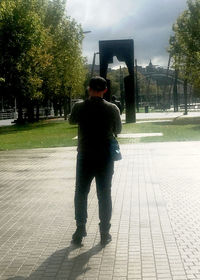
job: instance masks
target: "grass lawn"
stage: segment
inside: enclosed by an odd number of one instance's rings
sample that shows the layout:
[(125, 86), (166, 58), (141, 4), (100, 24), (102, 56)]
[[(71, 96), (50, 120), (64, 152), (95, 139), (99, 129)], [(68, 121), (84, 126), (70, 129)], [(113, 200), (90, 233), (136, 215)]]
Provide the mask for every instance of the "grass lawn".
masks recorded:
[(77, 127), (69, 125), (67, 121), (60, 121), (44, 120), (46, 121), (41, 121), (37, 123), (22, 125), (17, 125), (4, 127), (0, 127), (0, 150), (26, 149), (33, 148), (61, 147), (66, 146), (73, 146), (77, 144), (77, 140), (71, 139), (77, 135)]
[(163, 136), (149, 137), (138, 138), (132, 139), (120, 139), (120, 143), (124, 143), (153, 142), (158, 142), (181, 141), (200, 141), (200, 117), (183, 117), (181, 118), (175, 118), (171, 121), (166, 119), (161, 122), (156, 122), (154, 119), (154, 122), (137, 123), (133, 124), (124, 124), (122, 133), (126, 134), (127, 133), (163, 133)]
[[(77, 135), (77, 127), (69, 125), (67, 121), (46, 120), (34, 124), (18, 125), (6, 127), (0, 127), (0, 150), (24, 149), (35, 148), (60, 147), (73, 146), (77, 144), (77, 140), (71, 139)], [(127, 143), (152, 142), (183, 141), (200, 141), (200, 117), (191, 118), (187, 118), (177, 118), (170, 122), (166, 120), (163, 122), (150, 122), (130, 124), (124, 124), (122, 133), (163, 133), (163, 136), (138, 138), (134, 139), (119, 139), (120, 144)]]

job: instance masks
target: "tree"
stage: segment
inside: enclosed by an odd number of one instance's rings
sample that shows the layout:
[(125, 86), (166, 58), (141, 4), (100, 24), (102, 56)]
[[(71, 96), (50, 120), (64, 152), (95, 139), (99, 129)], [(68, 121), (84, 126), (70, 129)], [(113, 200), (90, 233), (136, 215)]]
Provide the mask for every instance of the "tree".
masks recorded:
[[(140, 87), (140, 93), (143, 98), (146, 101), (150, 101), (149, 98), (150, 100), (149, 96), (156, 96), (157, 91), (156, 87), (156, 83), (150, 78), (151, 79), (146, 78), (143, 74), (138, 71), (137, 76), (138, 74), (138, 79)], [(112, 94), (116, 95), (116, 96), (120, 97), (120, 69), (115, 69), (117, 70), (112, 69), (108, 74), (108, 77), (111, 81), (111, 90)], [(129, 75), (128, 70), (128, 68), (124, 67), (123, 67), (121, 71), (123, 71), (123, 77), (127, 76)]]
[[(53, 101), (62, 104), (67, 105), (66, 103), (71, 97), (79, 95), (82, 93), (84, 94), (84, 88), (83, 88), (85, 77), (84, 59), (81, 54), (82, 31), (75, 21), (71, 21), (67, 18), (64, 18), (54, 34), (52, 34), (54, 44), (52, 45), (51, 52), (53, 57), (52, 64), (47, 68), (46, 75), (48, 84), (49, 92), (53, 92)], [(65, 109), (65, 114), (67, 113)]]
[(29, 120), (32, 120), (34, 115), (33, 109), (36, 104), (38, 109), (41, 103), (58, 99), (60, 103), (64, 103), (66, 98), (82, 91), (85, 76), (84, 61), (81, 51), (81, 44), (83, 37), (83, 33), (81, 27), (73, 20), (67, 17), (65, 9), (66, 5), (66, 0), (2, 0), (0, 3), (0, 77), (5, 78), (4, 92), (17, 98), (19, 117), (20, 121), (22, 118), (22, 108), (27, 107), (28, 111)]
[(32, 8), (34, 1), (10, 0), (3, 0), (0, 4), (0, 76), (4, 78), (5, 80), (7, 90), (6, 93), (12, 95), (17, 98), (17, 101), (19, 113), (19, 119), (22, 120), (22, 107), (27, 105), (28, 109), (34, 99), (40, 98), (42, 81), (40, 74), (47, 66), (50, 62), (51, 58), (47, 50), (51, 42), (51, 40), (43, 26), (41, 19), (37, 13)]
[(50, 52), (53, 58), (51, 65), (46, 69), (44, 77), (44, 90), (47, 94), (45, 96), (53, 101), (56, 112), (59, 106), (60, 114), (62, 105), (64, 105), (65, 116), (69, 113), (70, 107), (69, 109), (70, 98), (76, 96), (76, 97), (84, 94), (84, 82), (86, 74), (85, 65), (84, 67), (85, 61), (82, 55), (81, 45), (83, 37), (82, 27), (65, 15), (65, 1), (55, 0), (57, 1), (49, 1), (47, 9), (45, 21), (44, 22), (46, 27), (48, 28), (52, 38), (53, 43), (51, 47)]
[(188, 4), (188, 9), (183, 12), (178, 18), (176, 22), (173, 26), (174, 35), (170, 39), (170, 47), (169, 51), (174, 60), (174, 67), (179, 70), (179, 76), (180, 74), (185, 81), (185, 79), (199, 89), (200, 85), (200, 38), (199, 34), (200, 28), (200, 0), (190, 0), (186, 3)]

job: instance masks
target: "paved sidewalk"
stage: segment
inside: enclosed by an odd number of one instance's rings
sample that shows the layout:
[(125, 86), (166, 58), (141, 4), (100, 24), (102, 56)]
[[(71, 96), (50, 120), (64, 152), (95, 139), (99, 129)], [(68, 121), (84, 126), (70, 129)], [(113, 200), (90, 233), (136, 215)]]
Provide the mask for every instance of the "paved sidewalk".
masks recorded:
[(76, 148), (63, 148), (9, 151), (0, 153), (0, 280), (44, 280), (72, 280), (76, 279), (93, 280), (123, 280), (127, 279), (162, 280), (172, 280), (200, 279), (200, 174), (199, 170), (200, 154), (200, 142), (180, 142), (178, 143), (161, 143), (122, 145), (123, 160), (116, 163), (112, 189), (113, 203), (112, 234), (113, 240), (106, 248), (102, 249), (99, 244), (98, 219), (98, 209), (94, 183), (89, 194), (88, 212), (89, 216), (87, 227), (88, 235), (84, 240), (84, 247), (78, 248), (70, 244), (71, 236), (75, 228), (73, 203)]
[[(196, 117), (200, 117), (200, 111), (198, 112), (193, 112), (189, 111), (188, 114), (189, 115), (184, 115), (184, 112), (176, 112), (166, 111), (164, 112), (159, 112), (141, 113), (136, 113), (136, 119), (139, 123), (141, 119), (142, 120), (150, 120), (148, 121), (155, 120), (156, 118), (157, 122), (159, 118), (161, 120), (164, 119), (170, 119), (181, 118)], [(122, 114), (122, 121), (125, 121), (125, 114)]]
[[(164, 111), (166, 112), (141, 113), (136, 113), (136, 118), (140, 123), (140, 120), (148, 120), (150, 121), (156, 119), (158, 123), (158, 119), (172, 119), (180, 117), (182, 118), (193, 117), (200, 117), (200, 110), (199, 112), (195, 112), (189, 111), (187, 115), (185, 117), (183, 112), (174, 112)], [(10, 119), (8, 120), (0, 120), (0, 127), (14, 125), (14, 119)], [(122, 120), (125, 121), (125, 114), (122, 115)], [(59, 118), (59, 120), (64, 120), (64, 118)]]
[(0, 127), (7, 126), (9, 126), (14, 125), (13, 121), (14, 123), (14, 119), (9, 119), (7, 120), (0, 120)]

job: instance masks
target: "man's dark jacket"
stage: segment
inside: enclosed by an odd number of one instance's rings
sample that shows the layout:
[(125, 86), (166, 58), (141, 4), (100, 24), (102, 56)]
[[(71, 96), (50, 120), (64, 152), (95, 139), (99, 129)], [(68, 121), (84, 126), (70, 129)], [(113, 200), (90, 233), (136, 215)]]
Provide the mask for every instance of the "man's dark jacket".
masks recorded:
[(115, 104), (110, 103), (99, 97), (91, 97), (85, 101), (77, 102), (72, 109), (69, 119), (69, 124), (78, 124), (79, 127), (78, 132), (78, 152), (89, 154), (104, 154), (108, 152), (110, 140), (114, 138), (118, 134), (121, 132), (121, 123), (120, 112), (118, 108)]

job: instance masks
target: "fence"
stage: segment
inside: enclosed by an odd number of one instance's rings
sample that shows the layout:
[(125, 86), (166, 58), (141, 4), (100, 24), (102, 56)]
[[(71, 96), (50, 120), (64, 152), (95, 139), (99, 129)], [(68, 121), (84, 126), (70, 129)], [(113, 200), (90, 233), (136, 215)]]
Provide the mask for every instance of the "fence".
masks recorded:
[(13, 119), (17, 118), (16, 117), (16, 113), (12, 111), (13, 112), (0, 112), (0, 120)]

